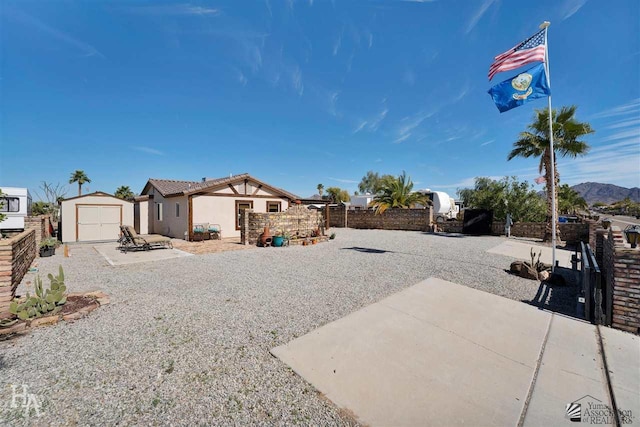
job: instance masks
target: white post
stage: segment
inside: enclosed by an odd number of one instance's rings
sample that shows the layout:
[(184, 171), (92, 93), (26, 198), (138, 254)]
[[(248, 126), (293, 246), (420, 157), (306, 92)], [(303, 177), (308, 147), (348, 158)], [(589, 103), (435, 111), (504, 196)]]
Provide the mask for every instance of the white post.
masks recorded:
[[(552, 205), (552, 272), (555, 271), (556, 261), (556, 211), (555, 176), (555, 157), (553, 141), (553, 131), (552, 126), (553, 120), (552, 116), (551, 95), (548, 95), (549, 130), (550, 160), (551, 174), (551, 182), (550, 186)], [(549, 23), (550, 22), (546, 21), (540, 25), (540, 28), (545, 30), (545, 68), (548, 87), (551, 88), (550, 81), (548, 46), (548, 40), (547, 35)]]

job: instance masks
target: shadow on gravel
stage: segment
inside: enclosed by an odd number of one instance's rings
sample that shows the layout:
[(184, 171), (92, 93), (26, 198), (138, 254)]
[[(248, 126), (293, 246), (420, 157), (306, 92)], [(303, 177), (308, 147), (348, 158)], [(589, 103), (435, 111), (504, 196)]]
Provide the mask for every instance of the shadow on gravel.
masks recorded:
[(574, 276), (574, 272), (570, 269), (558, 267), (555, 271), (564, 279), (564, 283), (554, 282), (556, 283), (541, 282), (533, 300), (523, 300), (521, 301), (539, 308), (572, 317), (581, 318), (578, 311), (578, 297), (580, 293), (580, 288)]
[(347, 248), (341, 248), (341, 250), (352, 250), (365, 253), (372, 253), (376, 254), (389, 253), (394, 253), (394, 251), (383, 250), (379, 249), (370, 248), (358, 247), (351, 247)]

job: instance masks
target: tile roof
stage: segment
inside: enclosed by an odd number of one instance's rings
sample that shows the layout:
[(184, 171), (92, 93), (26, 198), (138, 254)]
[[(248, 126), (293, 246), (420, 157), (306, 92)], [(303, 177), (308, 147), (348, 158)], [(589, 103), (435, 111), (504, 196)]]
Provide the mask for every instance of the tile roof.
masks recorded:
[(251, 176), (247, 173), (235, 175), (213, 179), (208, 179), (205, 181), (184, 181), (156, 179), (149, 179), (149, 184), (153, 185), (161, 194), (163, 197), (172, 196), (194, 194), (207, 189), (221, 185), (235, 182), (242, 179), (249, 179), (275, 191), (282, 194), (286, 197), (293, 200), (300, 197), (283, 189), (271, 186)]
[(161, 194), (163, 197), (169, 194), (173, 194), (188, 190), (193, 186), (199, 184), (199, 182), (193, 181), (163, 180), (165, 179), (154, 179), (150, 178), (149, 183), (155, 187)]

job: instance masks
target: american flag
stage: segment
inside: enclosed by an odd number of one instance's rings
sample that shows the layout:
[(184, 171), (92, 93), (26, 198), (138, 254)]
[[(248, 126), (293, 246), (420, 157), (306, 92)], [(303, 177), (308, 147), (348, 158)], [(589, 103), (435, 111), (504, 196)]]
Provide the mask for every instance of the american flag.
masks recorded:
[(540, 61), (545, 62), (545, 30), (543, 29), (531, 37), (516, 46), (501, 54), (495, 57), (495, 60), (490, 67), (488, 76), (490, 81), (496, 73), (515, 69), (532, 62)]
[(534, 180), (537, 184), (541, 184), (546, 183), (546, 178), (544, 176), (540, 176), (534, 179)]

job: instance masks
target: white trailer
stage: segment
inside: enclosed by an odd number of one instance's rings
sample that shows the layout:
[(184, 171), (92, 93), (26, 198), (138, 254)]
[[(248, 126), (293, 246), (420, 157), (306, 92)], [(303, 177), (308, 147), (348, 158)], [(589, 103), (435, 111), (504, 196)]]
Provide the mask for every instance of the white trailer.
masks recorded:
[(428, 195), (432, 203), (433, 211), (433, 217), (436, 222), (442, 222), (455, 219), (460, 211), (460, 203), (456, 203), (454, 199), (450, 197), (447, 193), (439, 191), (432, 191), (428, 189), (418, 190), (421, 193)]
[(0, 187), (3, 194), (0, 198), (0, 213), (6, 215), (6, 218), (0, 222), (0, 230), (24, 230), (25, 226), (24, 218), (31, 214), (31, 208), (32, 200), (27, 188), (4, 187)]

